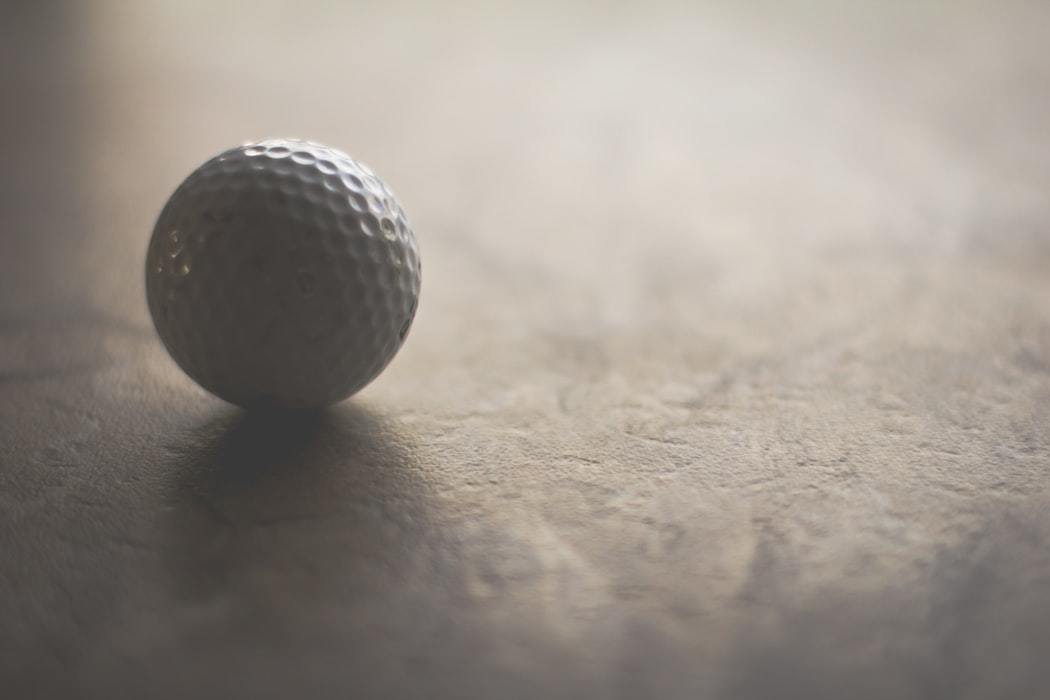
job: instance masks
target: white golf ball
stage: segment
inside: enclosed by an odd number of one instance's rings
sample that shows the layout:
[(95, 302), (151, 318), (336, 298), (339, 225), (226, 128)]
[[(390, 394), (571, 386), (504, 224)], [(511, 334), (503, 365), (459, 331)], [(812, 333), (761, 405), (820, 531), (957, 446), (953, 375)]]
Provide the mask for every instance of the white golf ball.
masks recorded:
[(201, 386), (221, 398), (242, 406), (319, 407), (343, 400), (373, 380), (393, 358), (404, 340), (417, 309), (421, 270), (415, 237), (394, 194), (370, 169), (338, 150), (312, 142), (274, 138), (225, 150), (198, 168), (175, 191), (158, 217), (147, 254), (146, 286), (149, 308), (159, 336), (178, 365)]

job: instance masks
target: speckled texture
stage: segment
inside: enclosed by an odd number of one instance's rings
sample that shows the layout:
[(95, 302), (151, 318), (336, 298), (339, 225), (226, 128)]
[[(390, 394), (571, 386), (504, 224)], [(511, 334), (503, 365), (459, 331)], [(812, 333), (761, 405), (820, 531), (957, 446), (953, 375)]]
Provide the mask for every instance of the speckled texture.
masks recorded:
[(319, 407), (345, 399), (375, 378), (393, 358), (405, 338), (416, 312), (420, 288), (420, 261), (415, 239), (405, 214), (391, 191), (369, 168), (336, 149), (303, 140), (269, 139), (230, 149), (202, 164), (174, 192), (156, 222), (146, 260), (147, 298), (157, 331), (176, 362), (203, 387), (232, 403), (247, 406)]
[[(821, 0), (413, 3), (130, 3), (7, 3), (28, 14), (0, 24), (5, 168), (0, 169), (0, 691), (1, 698), (568, 700), (1044, 700), (1050, 687), (1050, 74), (1050, 2)], [(142, 265), (158, 206), (201, 158), (255, 134), (299, 134), (349, 148), (394, 184), (420, 235), (428, 279), (410, 341), (368, 389), (315, 417), (286, 420), (248, 414), (205, 393), (172, 362), (154, 333), (142, 293)]]

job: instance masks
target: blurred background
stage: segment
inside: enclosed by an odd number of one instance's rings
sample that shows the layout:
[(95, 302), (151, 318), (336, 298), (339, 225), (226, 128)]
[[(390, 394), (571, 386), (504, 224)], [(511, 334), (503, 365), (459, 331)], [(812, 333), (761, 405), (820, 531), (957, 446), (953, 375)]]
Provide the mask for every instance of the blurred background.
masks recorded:
[[(157, 2), (5, 3), (0, 30), (5, 146), (0, 195), (0, 677), (21, 696), (340, 694), (410, 697), (869, 697), (1037, 697), (1047, 685), (1050, 423), (1050, 7), (1039, 2), (526, 2)], [(324, 141), (367, 163), (395, 189), (418, 233), (424, 263), (422, 305), (407, 345), (375, 385), (316, 425), (261, 425), (202, 393), (169, 359), (154, 336), (143, 294), (144, 256), (153, 222), (168, 195), (200, 162), (231, 145), (277, 135)]]
[[(919, 7), (875, 7), (865, 2), (613, 4), (599, 9), (584, 3), (146, 3), (12, 4), (5, 32), (6, 131), (12, 133), (4, 210), (18, 239), (44, 237), (26, 233), (25, 217), (51, 216), (73, 270), (54, 271), (52, 244), (42, 242), (5, 278), (5, 299), (25, 293), (27, 278), (47, 273), (58, 293), (144, 321), (139, 264), (153, 219), (172, 188), (203, 159), (232, 144), (271, 135), (300, 135), (336, 145), (377, 168), (397, 189), (423, 230), (431, 283), (426, 300), (449, 332), (465, 295), (484, 294), (497, 310), (544, 289), (576, 323), (622, 323), (639, 313), (702, 313), (747, 334), (751, 319), (720, 319), (718, 294), (730, 293), (755, 314), (786, 290), (817, 295), (816, 280), (795, 288), (791, 270), (810, 272), (814, 251), (877, 250), (870, 257), (993, 247), (1006, 252), (1046, 239), (1032, 223), (1047, 213), (1049, 66), (1042, 40), (1045, 13), (1038, 3), (924, 3)], [(566, 324), (538, 307), (483, 321), (560, 332)]]

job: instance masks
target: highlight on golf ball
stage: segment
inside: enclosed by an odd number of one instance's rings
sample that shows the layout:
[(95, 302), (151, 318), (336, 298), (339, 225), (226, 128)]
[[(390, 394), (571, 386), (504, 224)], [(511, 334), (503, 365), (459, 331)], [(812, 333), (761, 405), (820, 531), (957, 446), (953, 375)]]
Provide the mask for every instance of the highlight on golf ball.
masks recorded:
[(159, 336), (178, 365), (201, 386), (222, 399), (244, 407), (263, 406), (305, 408), (326, 406), (349, 397), (374, 379), (399, 351), (414, 318), (420, 293), (421, 265), (415, 237), (403, 210), (390, 189), (369, 168), (339, 150), (313, 142), (273, 138), (229, 149), (204, 163), (185, 179), (166, 203), (157, 220), (146, 258), (147, 303)]

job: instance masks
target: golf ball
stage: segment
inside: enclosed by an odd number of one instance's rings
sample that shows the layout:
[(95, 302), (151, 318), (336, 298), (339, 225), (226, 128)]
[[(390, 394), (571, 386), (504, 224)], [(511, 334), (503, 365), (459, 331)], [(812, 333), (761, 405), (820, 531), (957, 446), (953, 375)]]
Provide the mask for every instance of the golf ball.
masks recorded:
[(421, 271), (416, 241), (405, 214), (389, 188), (367, 167), (338, 150), (317, 143), (275, 138), (233, 148), (205, 162), (178, 187), (159, 215), (147, 253), (146, 286), (149, 309), (160, 338), (178, 365), (201, 386), (223, 399), (242, 406), (319, 407), (343, 400), (369, 383), (385, 368), (402, 345), (417, 310)]

